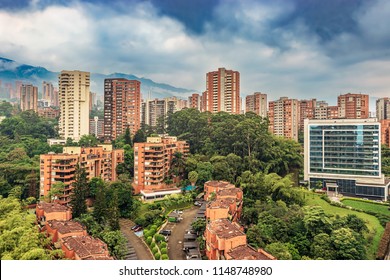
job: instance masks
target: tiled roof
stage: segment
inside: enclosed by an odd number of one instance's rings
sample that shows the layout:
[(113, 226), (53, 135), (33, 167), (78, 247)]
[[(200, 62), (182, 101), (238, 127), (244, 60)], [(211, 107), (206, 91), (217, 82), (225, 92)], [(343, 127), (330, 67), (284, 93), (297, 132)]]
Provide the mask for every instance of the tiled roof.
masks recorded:
[(216, 234), (219, 238), (224, 239), (228, 239), (233, 238), (239, 236), (245, 236), (245, 234), (241, 231), (237, 225), (232, 223), (227, 219), (216, 219), (218, 220), (211, 221), (207, 226), (208, 230), (212, 233)]
[(233, 198), (227, 198), (223, 199), (217, 199), (213, 201), (209, 202), (209, 205), (208, 203), (207, 208), (212, 209), (225, 208), (229, 208), (230, 205), (236, 202), (237, 201)]
[(104, 259), (113, 259), (109, 255), (108, 249), (106, 244), (99, 239), (88, 236), (76, 236), (72, 237), (67, 237), (63, 239), (63, 243), (69, 250), (73, 250), (81, 259), (97, 259), (95, 258)]
[(57, 229), (59, 233), (63, 234), (70, 233), (81, 232), (85, 230), (84, 226), (78, 222), (74, 221), (63, 221), (53, 220), (47, 222), (50, 227), (54, 229)]
[(227, 254), (232, 257), (233, 260), (274, 260), (277, 259), (270, 254), (261, 249), (257, 252), (254, 248), (247, 246), (249, 245), (241, 245), (229, 251)]
[(38, 208), (43, 209), (45, 213), (60, 212), (65, 212), (70, 211), (70, 208), (64, 205), (62, 205), (58, 203), (50, 203), (42, 202), (38, 204)]

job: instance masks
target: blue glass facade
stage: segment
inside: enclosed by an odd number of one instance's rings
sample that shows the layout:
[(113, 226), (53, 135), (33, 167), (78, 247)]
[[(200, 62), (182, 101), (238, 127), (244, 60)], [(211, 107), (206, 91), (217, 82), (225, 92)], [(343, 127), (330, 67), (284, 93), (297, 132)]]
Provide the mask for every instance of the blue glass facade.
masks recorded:
[(380, 177), (380, 157), (379, 124), (361, 124), (357, 125), (347, 124), (317, 124), (319, 125), (310, 124), (308, 128), (309, 130), (309, 173), (321, 173), (369, 176)]

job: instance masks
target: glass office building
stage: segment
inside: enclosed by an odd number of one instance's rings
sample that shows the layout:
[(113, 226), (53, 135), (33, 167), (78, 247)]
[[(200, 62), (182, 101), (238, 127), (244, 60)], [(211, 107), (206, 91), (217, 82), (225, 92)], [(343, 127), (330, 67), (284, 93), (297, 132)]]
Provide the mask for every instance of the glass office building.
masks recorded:
[(310, 184), (310, 188), (324, 188), (329, 186), (336, 187), (338, 192), (352, 195), (377, 197), (383, 199), (387, 198), (388, 192), (388, 188), (384, 177), (381, 172), (380, 123), (373, 119), (333, 119), (331, 120), (305, 120), (305, 178)]

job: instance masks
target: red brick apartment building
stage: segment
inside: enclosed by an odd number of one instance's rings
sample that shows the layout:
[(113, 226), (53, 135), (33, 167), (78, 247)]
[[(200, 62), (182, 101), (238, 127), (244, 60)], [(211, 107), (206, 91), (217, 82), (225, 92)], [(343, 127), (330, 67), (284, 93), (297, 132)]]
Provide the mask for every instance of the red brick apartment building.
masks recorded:
[(63, 153), (59, 154), (49, 153), (40, 156), (40, 193), (41, 197), (46, 196), (55, 182), (63, 182), (66, 186), (63, 194), (59, 197), (58, 202), (66, 205), (70, 202), (70, 198), (72, 191), (72, 184), (74, 180), (76, 165), (80, 164), (86, 171), (88, 180), (94, 177), (100, 177), (106, 181), (114, 181), (117, 179), (116, 168), (118, 164), (124, 162), (124, 149), (112, 149), (112, 145), (100, 145), (96, 147), (88, 147), (84, 148), (80, 147), (63, 147)]
[(199, 110), (200, 111), (201, 111), (202, 105), (202, 96), (197, 93), (193, 93), (188, 99), (188, 104), (189, 108), (194, 108)]
[(202, 96), (203, 106), (202, 111), (208, 111), (214, 113), (221, 112), (221, 111), (230, 113), (235, 114), (241, 114), (240, 86), (240, 75), (239, 71), (227, 70), (224, 68), (220, 68), (216, 71), (210, 72), (206, 74), (206, 91)]
[(267, 94), (262, 93), (258, 92), (256, 92), (252, 95), (250, 95), (246, 96), (245, 101), (245, 112), (253, 112), (260, 116), (264, 118), (267, 117), (267, 108), (268, 104), (267, 99)]
[[(242, 205), (243, 193), (241, 189), (235, 187), (233, 188), (222, 188), (215, 192), (216, 195), (214, 200), (210, 201), (207, 205), (205, 215), (207, 220), (213, 221), (213, 220), (225, 218), (229, 219), (231, 221), (237, 222), (241, 216), (242, 212)], [(213, 187), (210, 187), (210, 182), (209, 184), (208, 191), (213, 191)], [(217, 185), (218, 181), (217, 183), (213, 185)]]
[(125, 132), (128, 127), (132, 136), (140, 129), (141, 121), (141, 82), (134, 80), (130, 80), (119, 78), (115, 78), (113, 79), (105, 79), (104, 84), (104, 137), (106, 141), (112, 141)]
[(78, 260), (114, 260), (110, 255), (106, 244), (99, 239), (88, 236), (69, 236), (62, 239), (63, 240), (62, 245), (62, 249), (67, 259)]
[(148, 137), (146, 142), (142, 143), (134, 143), (134, 178), (133, 187), (135, 193), (139, 193), (144, 190), (153, 191), (160, 191), (170, 187), (163, 181), (168, 175), (173, 157), (175, 152), (180, 152), (185, 159), (189, 151), (189, 146), (187, 142), (177, 140), (177, 137), (169, 136), (160, 136), (158, 137)]
[(278, 100), (269, 102), (269, 109), (268, 113), (269, 121), (269, 129), (275, 136), (280, 136), (298, 141), (298, 133), (300, 118), (300, 112), (299, 101), (295, 99), (290, 99), (286, 97), (282, 97)]
[(51, 203), (41, 202), (36, 205), (36, 216), (38, 221), (40, 222), (44, 222), (54, 220), (59, 220), (68, 221), (72, 219), (72, 213), (71, 208), (65, 205), (62, 205), (58, 203)]
[(365, 94), (355, 94), (349, 93), (342, 95), (338, 96), (338, 117), (345, 119), (360, 119), (369, 118), (369, 96)]

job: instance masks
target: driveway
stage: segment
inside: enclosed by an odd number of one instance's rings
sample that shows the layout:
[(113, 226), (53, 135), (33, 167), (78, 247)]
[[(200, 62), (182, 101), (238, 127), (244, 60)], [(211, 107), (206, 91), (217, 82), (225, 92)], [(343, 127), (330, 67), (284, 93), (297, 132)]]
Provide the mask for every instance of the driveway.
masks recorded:
[(128, 255), (129, 255), (127, 259), (136, 259), (132, 256), (135, 252), (135, 256), (136, 255), (138, 260), (152, 260), (154, 259), (151, 253), (146, 245), (141, 238), (135, 235), (131, 228), (134, 224), (135, 223), (130, 220), (124, 219), (120, 219), (119, 224), (120, 222), (120, 229), (122, 233), (126, 238), (128, 240), (128, 244), (127, 247), (129, 252)]
[(163, 229), (171, 229), (172, 231), (168, 241), (168, 255), (170, 260), (186, 260), (186, 256), (183, 250), (183, 240), (185, 232), (189, 227), (197, 212), (199, 208), (194, 206), (190, 208), (183, 210), (182, 216), (183, 220), (179, 223), (168, 223)]

